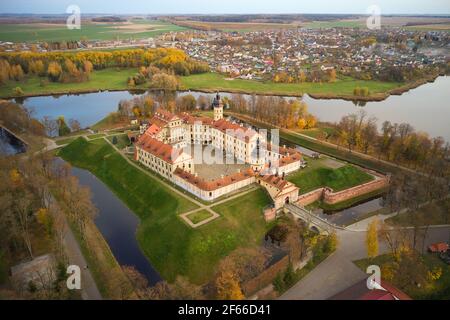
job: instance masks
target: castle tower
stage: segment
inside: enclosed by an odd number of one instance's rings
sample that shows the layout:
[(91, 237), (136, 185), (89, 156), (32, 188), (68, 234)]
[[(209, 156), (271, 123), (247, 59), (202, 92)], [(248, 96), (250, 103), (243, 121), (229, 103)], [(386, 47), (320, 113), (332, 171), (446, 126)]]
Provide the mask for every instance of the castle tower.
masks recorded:
[(218, 92), (217, 94), (213, 101), (214, 119), (214, 121), (219, 121), (217, 120), (223, 119), (223, 104), (220, 96)]

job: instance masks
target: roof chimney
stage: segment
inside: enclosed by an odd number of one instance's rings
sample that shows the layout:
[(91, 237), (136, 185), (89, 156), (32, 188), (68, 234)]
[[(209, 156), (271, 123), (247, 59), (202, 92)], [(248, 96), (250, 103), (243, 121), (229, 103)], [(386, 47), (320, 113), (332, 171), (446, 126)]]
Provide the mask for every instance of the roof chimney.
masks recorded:
[(224, 179), (224, 175), (222, 173), (221, 175), (221, 179)]

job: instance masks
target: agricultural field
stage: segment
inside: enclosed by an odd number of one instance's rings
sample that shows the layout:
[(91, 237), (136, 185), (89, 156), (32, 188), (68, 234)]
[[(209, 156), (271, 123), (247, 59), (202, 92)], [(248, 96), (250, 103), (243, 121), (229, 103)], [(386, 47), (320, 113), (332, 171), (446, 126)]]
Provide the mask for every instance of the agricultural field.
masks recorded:
[(364, 27), (366, 26), (366, 22), (361, 19), (353, 19), (351, 20), (346, 20), (324, 21), (314, 21), (302, 24), (302, 27), (311, 29), (330, 28), (359, 28)]
[(275, 23), (253, 22), (214, 22), (192, 21), (180, 21), (181, 24), (194, 28), (198, 28), (204, 30), (213, 30), (225, 32), (239, 32), (243, 33), (248, 32), (253, 32), (271, 30), (275, 30), (292, 29), (301, 26), (297, 23)]
[(108, 40), (139, 39), (143, 38), (154, 37), (168, 32), (185, 30), (186, 28), (174, 25), (170, 23), (157, 20), (130, 20), (132, 21), (113, 23), (104, 23), (82, 22), (81, 29), (68, 30), (65, 24), (38, 23), (18, 24), (0, 24), (0, 41), (19, 42), (28, 42), (43, 41), (47, 42), (79, 40)]

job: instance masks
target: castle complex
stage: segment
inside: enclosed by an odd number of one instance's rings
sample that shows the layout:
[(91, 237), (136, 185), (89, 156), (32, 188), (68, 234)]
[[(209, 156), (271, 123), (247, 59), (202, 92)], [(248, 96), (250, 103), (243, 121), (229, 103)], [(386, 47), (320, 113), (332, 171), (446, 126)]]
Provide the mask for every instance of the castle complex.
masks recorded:
[[(187, 113), (174, 114), (163, 109), (158, 109), (150, 120), (147, 128), (135, 143), (135, 158), (143, 165), (196, 196), (207, 201), (211, 201), (257, 182), (266, 187), (271, 196), (283, 195), (283, 202), (296, 201), (298, 197), (298, 188), (284, 180), (284, 175), (299, 169), (302, 163), (302, 156), (297, 150), (284, 147), (272, 146), (267, 140), (266, 136), (252, 129), (223, 118), (223, 103), (218, 93), (212, 104), (214, 115), (213, 119), (206, 117), (197, 117)], [(215, 166), (203, 158), (198, 160), (194, 150), (194, 156), (190, 150), (200, 147), (202, 156), (206, 151), (216, 160), (230, 159), (234, 162), (246, 165), (245, 169), (240, 168), (233, 172), (214, 179), (207, 177), (201, 177), (196, 170), (196, 166), (208, 165)], [(273, 197), (275, 203), (280, 202)], [(233, 168), (233, 164), (228, 167)]]

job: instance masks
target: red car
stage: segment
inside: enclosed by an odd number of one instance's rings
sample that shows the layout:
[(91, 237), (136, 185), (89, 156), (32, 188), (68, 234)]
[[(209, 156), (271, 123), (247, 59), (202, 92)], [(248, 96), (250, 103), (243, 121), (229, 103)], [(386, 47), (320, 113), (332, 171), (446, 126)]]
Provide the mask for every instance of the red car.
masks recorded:
[(441, 242), (443, 243), (439, 243), (431, 244), (428, 248), (428, 250), (432, 253), (442, 253), (447, 251), (448, 249), (449, 251), (449, 244), (445, 243)]

